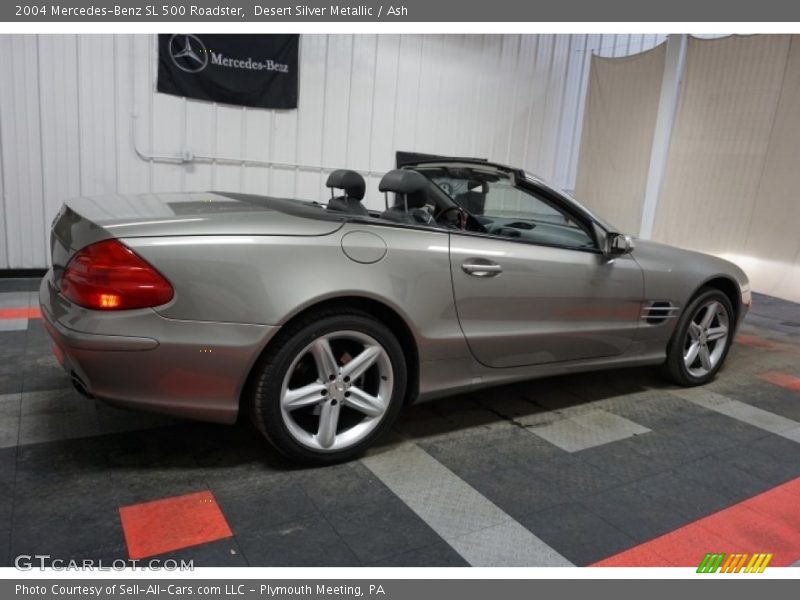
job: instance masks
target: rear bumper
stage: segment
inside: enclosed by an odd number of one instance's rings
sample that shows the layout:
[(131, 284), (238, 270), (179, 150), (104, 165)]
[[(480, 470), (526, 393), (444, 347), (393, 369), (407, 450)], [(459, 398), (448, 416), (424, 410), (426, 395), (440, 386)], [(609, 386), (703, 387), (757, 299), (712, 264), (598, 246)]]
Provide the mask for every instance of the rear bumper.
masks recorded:
[(214, 422), (231, 423), (237, 419), (240, 396), (248, 374), (259, 355), (279, 327), (262, 325), (168, 319), (149, 309), (104, 312), (88, 310), (73, 304), (58, 293), (50, 271), (41, 282), (39, 297), (43, 321), (56, 346), (54, 353), (65, 370), (90, 395), (122, 407)]

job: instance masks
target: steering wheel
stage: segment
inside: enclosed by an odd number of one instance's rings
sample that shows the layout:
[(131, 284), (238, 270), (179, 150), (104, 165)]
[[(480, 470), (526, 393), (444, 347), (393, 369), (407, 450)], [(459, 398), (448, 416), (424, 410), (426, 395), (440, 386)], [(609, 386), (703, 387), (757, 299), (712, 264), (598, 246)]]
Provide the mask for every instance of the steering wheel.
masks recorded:
[(464, 209), (457, 205), (452, 205), (442, 209), (436, 217), (436, 221), (439, 222), (445, 221), (445, 225), (448, 220), (443, 218), (451, 212), (456, 212), (458, 213), (456, 222), (458, 227), (465, 230), (468, 218), (468, 215)]

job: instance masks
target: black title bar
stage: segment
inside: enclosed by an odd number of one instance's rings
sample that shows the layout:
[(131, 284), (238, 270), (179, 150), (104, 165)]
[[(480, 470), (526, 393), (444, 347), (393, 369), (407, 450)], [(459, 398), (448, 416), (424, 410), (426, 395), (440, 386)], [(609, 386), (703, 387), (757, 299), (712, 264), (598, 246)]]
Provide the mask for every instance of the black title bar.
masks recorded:
[(0, 22), (157, 22), (161, 21), (208, 22), (224, 21), (239, 22), (551, 22), (800, 22), (800, 2), (788, 0), (612, 0), (408, 0), (392, 2), (370, 0), (327, 2), (312, 0), (297, 3), (290, 0), (211, 0), (175, 1), (163, 0), (150, 3), (139, 0), (94, 0), (30, 1), (13, 0), (0, 2)]

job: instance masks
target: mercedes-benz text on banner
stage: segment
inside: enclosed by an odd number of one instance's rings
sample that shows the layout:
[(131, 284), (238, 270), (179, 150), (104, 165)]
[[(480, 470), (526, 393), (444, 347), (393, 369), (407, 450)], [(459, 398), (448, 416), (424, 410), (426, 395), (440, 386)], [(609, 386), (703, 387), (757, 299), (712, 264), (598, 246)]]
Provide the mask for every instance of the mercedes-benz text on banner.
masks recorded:
[(157, 91), (191, 98), (241, 106), (280, 109), (292, 109), (298, 106), (298, 60), (299, 34), (256, 34), (250, 35), (188, 34), (158, 34), (159, 47)]

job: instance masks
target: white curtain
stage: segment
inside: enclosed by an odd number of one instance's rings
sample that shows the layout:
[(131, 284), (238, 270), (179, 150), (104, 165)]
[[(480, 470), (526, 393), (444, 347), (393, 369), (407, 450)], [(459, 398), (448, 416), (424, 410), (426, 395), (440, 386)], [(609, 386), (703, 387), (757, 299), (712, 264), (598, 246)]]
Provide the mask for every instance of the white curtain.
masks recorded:
[(656, 220), (654, 238), (672, 244), (724, 256), (740, 264), (750, 275), (755, 290), (800, 301), (797, 262), (800, 245), (800, 208), (798, 192), (800, 184), (800, 106), (798, 99), (799, 38), (787, 35), (760, 35), (756, 36), (734, 36), (713, 40), (689, 39), (684, 78)]
[[(673, 245), (719, 255), (738, 263), (749, 274), (754, 290), (800, 302), (800, 35), (753, 35), (710, 39), (689, 38), (679, 100), (656, 214), (653, 238)], [(638, 232), (650, 151), (663, 66), (646, 55), (641, 60), (656, 72), (646, 75), (634, 59), (607, 59), (593, 61), (576, 196), (629, 231)], [(623, 75), (610, 67), (612, 61), (627, 74)], [(628, 124), (640, 131), (626, 132)], [(627, 94), (642, 102), (638, 106)]]
[(623, 58), (592, 57), (577, 174), (575, 195), (583, 203), (611, 222), (621, 231), (638, 235), (666, 54), (666, 44), (662, 44), (649, 51)]

